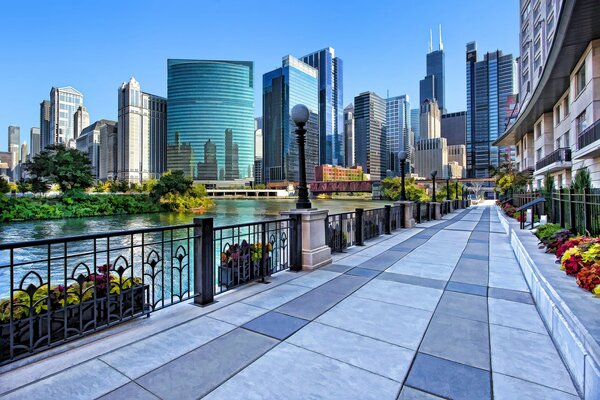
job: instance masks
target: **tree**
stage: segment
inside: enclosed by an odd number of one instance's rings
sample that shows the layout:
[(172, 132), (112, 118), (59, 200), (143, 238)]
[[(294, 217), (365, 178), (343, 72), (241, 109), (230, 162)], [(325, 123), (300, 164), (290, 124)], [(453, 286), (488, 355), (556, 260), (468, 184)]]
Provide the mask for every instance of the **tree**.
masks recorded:
[(588, 169), (585, 167), (577, 170), (575, 178), (572, 183), (572, 188), (577, 192), (582, 193), (586, 189), (590, 189), (592, 185), (590, 175)]
[(506, 156), (505, 160), (497, 167), (490, 165), (488, 169), (491, 178), (496, 178), (496, 186), (503, 195), (510, 192), (525, 190), (527, 186), (529, 186), (532, 180), (532, 172), (529, 168), (523, 171), (519, 171), (514, 163)]
[(183, 195), (192, 189), (193, 179), (185, 177), (183, 171), (166, 171), (161, 177), (154, 187), (152, 188), (151, 195), (155, 200), (157, 200), (168, 194)]
[(31, 183), (27, 180), (22, 180), (17, 183), (17, 191), (23, 194), (32, 191), (32, 187)]
[(552, 199), (552, 195), (554, 188), (554, 177), (547, 171), (544, 175), (544, 185), (542, 189), (542, 195), (545, 199), (544, 206), (544, 211), (547, 216), (550, 211), (550, 207)]
[[(391, 177), (389, 178), (385, 178), (382, 182), (382, 193), (384, 198), (395, 201), (400, 199), (401, 189), (401, 177)], [(407, 200), (425, 202), (430, 201), (430, 197), (426, 193), (425, 189), (417, 187), (414, 178), (405, 178), (405, 188)]]
[(75, 149), (68, 148), (61, 144), (57, 145), (52, 145), (34, 157), (32, 161), (26, 163), (25, 168), (31, 178), (40, 182), (40, 184), (57, 184), (63, 193), (76, 189), (85, 190), (93, 185), (93, 180), (91, 172), (91, 164), (86, 154)]
[(0, 194), (5, 194), (10, 192), (10, 186), (8, 180), (1, 176), (0, 177)]

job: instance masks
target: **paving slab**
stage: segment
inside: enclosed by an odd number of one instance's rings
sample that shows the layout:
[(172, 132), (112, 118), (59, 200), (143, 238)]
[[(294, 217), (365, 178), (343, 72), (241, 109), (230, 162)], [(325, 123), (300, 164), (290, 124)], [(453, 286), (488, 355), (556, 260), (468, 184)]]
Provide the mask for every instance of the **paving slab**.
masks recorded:
[(380, 271), (377, 270), (358, 267), (355, 267), (344, 273), (348, 275), (361, 276), (368, 278), (373, 278), (379, 275)]
[(533, 299), (530, 292), (512, 290), (493, 287), (488, 287), (488, 297), (493, 298), (501, 299), (518, 302), (528, 304), (534, 304)]
[(523, 400), (537, 400), (541, 399), (548, 400), (579, 400), (579, 397), (571, 394), (556, 390), (530, 382), (501, 374), (492, 373), (494, 397), (495, 400), (512, 400), (516, 399)]
[(434, 311), (443, 292), (442, 290), (404, 283), (396, 282), (388, 280), (378, 280), (377, 279), (369, 282), (353, 294), (353, 296), (405, 306), (431, 311)]
[(470, 319), (486, 323), (488, 322), (488, 303), (486, 298), (481, 296), (465, 293), (449, 291), (445, 291), (436, 310), (436, 314), (457, 316), (463, 318)]
[(443, 399), (443, 398), (415, 389), (405, 385), (402, 389), (400, 394), (397, 400), (434, 400)]
[(452, 282), (448, 282), (447, 290), (452, 291), (464, 293), (477, 295), (485, 297), (487, 296), (487, 287), (483, 286), (451, 281)]
[(516, 328), (547, 335), (547, 331), (534, 305), (500, 299), (488, 298), (490, 323), (493, 324)]
[(200, 398), (214, 389), (279, 343), (279, 341), (247, 330), (239, 328), (137, 379), (138, 384), (164, 399), (190, 400)]
[(408, 371), (414, 356), (415, 351), (336, 328), (314, 322), (309, 324), (287, 339), (287, 342), (344, 362), (402, 383)]
[(371, 279), (363, 276), (356, 276), (344, 274), (326, 283), (319, 288), (344, 295), (348, 295), (355, 291)]
[(401, 259), (406, 256), (409, 252), (403, 251), (388, 250), (380, 254), (375, 256), (359, 265), (362, 268), (366, 268), (381, 271), (385, 270), (388, 267)]
[(321, 288), (316, 288), (289, 302), (276, 309), (276, 311), (282, 313), (302, 319), (311, 320), (322, 314), (346, 297), (345, 294), (334, 292)]
[(459, 400), (480, 400), (491, 399), (491, 381), (490, 372), (451, 361), (435, 357), (418, 352), (406, 382), (407, 385), (442, 397)]
[(272, 311), (257, 318), (241, 326), (244, 328), (276, 339), (283, 340), (290, 336), (309, 322), (309, 321), (284, 314), (278, 312)]
[(419, 277), (411, 275), (407, 275), (396, 273), (388, 272), (386, 271), (377, 276), (375, 279), (380, 279), (399, 282), (405, 283), (438, 289), (444, 290), (447, 281)]
[(353, 268), (352, 266), (336, 264), (334, 263), (320, 268), (319, 270), (336, 272), (343, 273)]
[(388, 272), (415, 276), (423, 278), (433, 279), (447, 281), (451, 276), (454, 270), (455, 266), (445, 265), (431, 265), (430, 263), (422, 261), (410, 261), (401, 260), (401, 261), (393, 265), (385, 271)]
[(456, 267), (450, 279), (450, 281), (482, 286), (487, 286), (488, 282), (488, 270), (487, 261), (461, 258)]
[(218, 310), (207, 315), (208, 317), (220, 320), (237, 326), (241, 325), (269, 311), (266, 309), (239, 302), (233, 304)]
[(451, 315), (446, 315), (436, 312), (427, 330), (422, 343), (418, 350), (420, 352), (486, 370), (490, 370), (490, 358), (488, 324), (484, 322), (466, 319)]
[(311, 288), (304, 286), (285, 284), (281, 285), (265, 291), (241, 301), (244, 303), (267, 309), (273, 309), (311, 290)]
[(417, 348), (426, 329), (432, 314), (428, 311), (351, 296), (340, 303), (317, 319), (315, 321), (328, 325), (411, 349)]
[(135, 382), (131, 382), (97, 399), (100, 400), (120, 400), (124, 399), (137, 400), (160, 400), (160, 398), (155, 395), (142, 387)]
[(572, 381), (553, 343), (548, 335), (529, 332), (524, 330), (496, 325), (490, 325), (491, 357), (493, 371), (525, 380), (572, 394), (576, 394)]
[[(249, 400), (278, 399), (294, 400), (317, 399), (349, 399), (364, 400), (369, 399), (378, 400), (395, 398), (400, 388), (400, 383), (394, 381), (322, 355), (290, 344), (282, 343), (208, 395), (206, 399), (219, 399), (228, 400), (238, 398), (243, 394), (243, 398)], [(258, 377), (268, 376), (268, 382)]]
[(288, 282), (290, 284), (309, 287), (310, 288), (314, 288), (319, 286), (339, 276), (341, 273), (319, 269), (315, 271), (292, 280)]

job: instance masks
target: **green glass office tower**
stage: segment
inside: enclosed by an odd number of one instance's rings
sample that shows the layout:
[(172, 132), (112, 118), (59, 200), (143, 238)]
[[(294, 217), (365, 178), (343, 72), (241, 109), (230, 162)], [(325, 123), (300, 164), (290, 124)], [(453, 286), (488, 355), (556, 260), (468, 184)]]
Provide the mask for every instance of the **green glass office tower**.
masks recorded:
[(309, 182), (314, 180), (315, 174), (315, 168), (319, 163), (319, 104), (318, 73), (316, 69), (305, 63), (291, 56), (285, 56), (281, 67), (263, 75), (263, 178), (266, 183), (281, 182), (299, 182), (299, 166), (298, 149), (295, 132), (296, 128), (290, 114), (293, 107), (298, 104), (305, 104), (310, 109), (310, 118), (306, 125), (306, 175)]
[(167, 169), (172, 170), (183, 170), (186, 176), (205, 181), (231, 181), (239, 179), (246, 180), (251, 178), (254, 159), (254, 121), (253, 62), (242, 61), (192, 60), (168, 59), (167, 163)]

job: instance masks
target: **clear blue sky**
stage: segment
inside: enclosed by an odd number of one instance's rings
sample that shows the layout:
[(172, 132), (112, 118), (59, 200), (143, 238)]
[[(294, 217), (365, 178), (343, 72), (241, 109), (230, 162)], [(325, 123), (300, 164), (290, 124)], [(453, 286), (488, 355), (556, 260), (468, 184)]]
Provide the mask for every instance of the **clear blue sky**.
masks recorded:
[(299, 56), (329, 46), (334, 47), (338, 56), (344, 60), (344, 104), (350, 103), (359, 92), (371, 90), (383, 96), (406, 94), (417, 104), (419, 80), (425, 75), (425, 61), (430, 27), (434, 29), (434, 49), (437, 45), (437, 26), (442, 23), (444, 47), (446, 54), (446, 99), (448, 112), (464, 110), (466, 106), (465, 89), (465, 44), (477, 40), (479, 54), (497, 49), (518, 56), (518, 0), (382, 0), (374, 1), (348, 0), (344, 1), (220, 0), (68, 1), (64, 0), (42, 1), (21, 0), (1, 3), (0, 9), (3, 17), (0, 27), (0, 80), (3, 93), (0, 97), (0, 150), (7, 149), (7, 125), (21, 126), (21, 140), (29, 142), (29, 128), (39, 126), (39, 102), (48, 98), (52, 86), (72, 86), (81, 91), (92, 121), (104, 118), (117, 120), (117, 87), (133, 75), (141, 83), (143, 91), (166, 96), (166, 59), (174, 58), (251, 60), (255, 62), (255, 115), (260, 115), (262, 74), (280, 66), (282, 56), (289, 54)]

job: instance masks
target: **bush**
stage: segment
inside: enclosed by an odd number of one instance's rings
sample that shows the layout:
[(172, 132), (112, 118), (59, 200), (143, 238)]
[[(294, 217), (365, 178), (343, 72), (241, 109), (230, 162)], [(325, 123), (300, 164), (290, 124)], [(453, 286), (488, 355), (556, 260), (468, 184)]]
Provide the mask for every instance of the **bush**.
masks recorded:
[(536, 235), (540, 241), (540, 242), (545, 243), (549, 242), (555, 232), (559, 231), (561, 229), (560, 225), (556, 224), (546, 224), (537, 228)]

